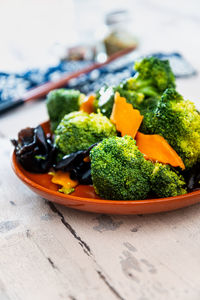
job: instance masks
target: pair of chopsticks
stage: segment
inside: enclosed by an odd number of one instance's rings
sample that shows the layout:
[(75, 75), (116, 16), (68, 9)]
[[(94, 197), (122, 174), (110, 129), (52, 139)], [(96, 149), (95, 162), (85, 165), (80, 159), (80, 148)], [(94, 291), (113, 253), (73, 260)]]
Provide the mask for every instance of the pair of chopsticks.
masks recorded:
[(31, 89), (24, 94), (23, 97), (14, 101), (9, 101), (3, 105), (5, 107), (1, 107), (0, 114), (13, 108), (23, 104), (30, 101), (39, 99), (43, 98), (52, 90), (60, 88), (66, 86), (71, 79), (76, 78), (83, 74), (86, 74), (96, 69), (98, 69), (125, 55), (129, 53), (135, 49), (134, 47), (129, 47), (112, 55), (108, 57), (106, 61), (101, 63), (95, 63), (88, 67), (84, 68), (83, 69), (64, 76), (57, 81), (55, 82), (48, 82), (38, 86), (35, 88)]

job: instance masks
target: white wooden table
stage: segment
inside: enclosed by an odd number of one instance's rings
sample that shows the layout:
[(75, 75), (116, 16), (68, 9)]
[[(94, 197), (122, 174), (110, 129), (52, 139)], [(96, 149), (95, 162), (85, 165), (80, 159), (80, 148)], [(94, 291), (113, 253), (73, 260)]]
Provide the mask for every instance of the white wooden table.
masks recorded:
[[(11, 169), (10, 156), (12, 149), (9, 138), (15, 137), (20, 129), (27, 126), (34, 126), (48, 118), (43, 101), (35, 103), (31, 103), (1, 117), (0, 122), (0, 300), (7, 300), (52, 300), (69, 299), (73, 300), (114, 299), (161, 300), (187, 299), (200, 300), (200, 204), (173, 212), (152, 215), (120, 216), (103, 215), (81, 212), (57, 205), (51, 204), (33, 193), (18, 180)], [(170, 51), (174, 50), (181, 51), (192, 64), (200, 71), (199, 43), (199, 31), (200, 27), (199, 4), (195, 1), (179, 1), (175, 4), (169, 1), (165, 4), (155, 0), (151, 1), (141, 1), (134, 4), (138, 14), (135, 14), (141, 37), (144, 37), (141, 47), (143, 51), (162, 50)], [(179, 91), (198, 104), (200, 91), (199, 76), (178, 81)], [(148, 20), (140, 26), (141, 14)]]

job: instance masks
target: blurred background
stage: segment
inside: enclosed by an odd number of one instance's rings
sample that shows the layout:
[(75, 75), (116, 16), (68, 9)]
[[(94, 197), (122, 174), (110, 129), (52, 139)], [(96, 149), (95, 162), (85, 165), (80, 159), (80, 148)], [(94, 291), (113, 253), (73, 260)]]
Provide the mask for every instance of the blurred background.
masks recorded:
[[(117, 0), (113, 1), (103, 0), (7, 0), (0, 0), (0, 34), (1, 38), (0, 51), (0, 74), (20, 74), (31, 69), (47, 70), (47, 68), (58, 65), (61, 61), (80, 60), (104, 61), (108, 55), (129, 46), (135, 49), (134, 57), (160, 52), (165, 53), (177, 52), (183, 56), (197, 74), (200, 69), (200, 61), (199, 57), (200, 43), (199, 37), (200, 27), (200, 0), (170, 0), (166, 1), (152, 0)], [(178, 82), (179, 90), (184, 90), (184, 95), (198, 104), (198, 95), (196, 87), (199, 79), (198, 75), (187, 78), (187, 87), (185, 87), (186, 79)], [(6, 82), (0, 80), (0, 90)], [(23, 87), (20, 92), (23, 93)]]

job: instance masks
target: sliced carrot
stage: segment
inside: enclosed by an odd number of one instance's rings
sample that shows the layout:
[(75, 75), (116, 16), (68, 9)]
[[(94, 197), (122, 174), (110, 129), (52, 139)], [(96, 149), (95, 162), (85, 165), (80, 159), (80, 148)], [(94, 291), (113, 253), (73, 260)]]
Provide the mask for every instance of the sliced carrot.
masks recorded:
[(140, 151), (144, 154), (146, 159), (150, 159), (154, 161), (157, 161), (162, 163), (169, 164), (172, 166), (176, 167), (180, 166), (182, 169), (186, 169), (185, 168), (184, 164), (181, 158), (177, 153), (168, 143), (162, 136), (158, 135), (149, 135), (138, 132), (137, 131), (136, 139), (136, 143)]
[(129, 135), (134, 138), (142, 122), (143, 118), (144, 117), (140, 114), (139, 110), (133, 108), (132, 104), (127, 103), (125, 98), (120, 96), (119, 92), (116, 92), (115, 95), (114, 103), (112, 113), (110, 119), (116, 126), (116, 129), (120, 132), (122, 136), (127, 135)]
[(84, 158), (83, 161), (86, 162), (90, 162), (90, 157), (88, 156)]
[(63, 192), (67, 194), (73, 191), (76, 186), (78, 185), (78, 181), (74, 180), (71, 179), (70, 176), (69, 172), (58, 171), (56, 172), (50, 172), (49, 174), (53, 176), (51, 180), (52, 182), (61, 186), (63, 187), (58, 191)]
[(89, 95), (80, 106), (80, 110), (81, 110), (88, 113), (89, 114), (93, 112), (94, 112), (94, 105), (95, 95)]

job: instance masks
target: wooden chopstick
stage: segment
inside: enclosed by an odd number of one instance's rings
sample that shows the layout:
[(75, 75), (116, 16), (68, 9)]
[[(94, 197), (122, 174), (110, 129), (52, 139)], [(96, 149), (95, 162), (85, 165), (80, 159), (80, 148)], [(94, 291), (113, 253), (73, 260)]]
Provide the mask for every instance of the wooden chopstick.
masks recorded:
[(135, 47), (129, 47), (110, 56), (105, 62), (101, 63), (95, 63), (88, 67), (84, 68), (81, 70), (62, 76), (58, 81), (54, 82), (48, 82), (40, 85), (35, 88), (31, 89), (24, 94), (20, 99), (16, 99), (13, 101), (6, 101), (2, 103), (0, 103), (0, 115), (12, 109), (22, 105), (25, 103), (30, 101), (44, 98), (51, 90), (60, 88), (65, 87), (70, 80), (79, 76), (83, 74), (87, 74), (93, 70), (98, 69), (123, 56), (129, 53), (135, 49)]
[(84, 74), (91, 72), (93, 70), (98, 69), (121, 57), (129, 53), (135, 49), (135, 47), (129, 47), (110, 56), (105, 62), (99, 63), (95, 63), (88, 67), (84, 68), (83, 69), (64, 76), (57, 81), (55, 82), (48, 82), (37, 87), (32, 89), (25, 93), (21, 100), (25, 102), (27, 102), (33, 100), (40, 99), (46, 96), (51, 90), (60, 88), (66, 86), (69, 81), (74, 78), (76, 78), (81, 75)]

